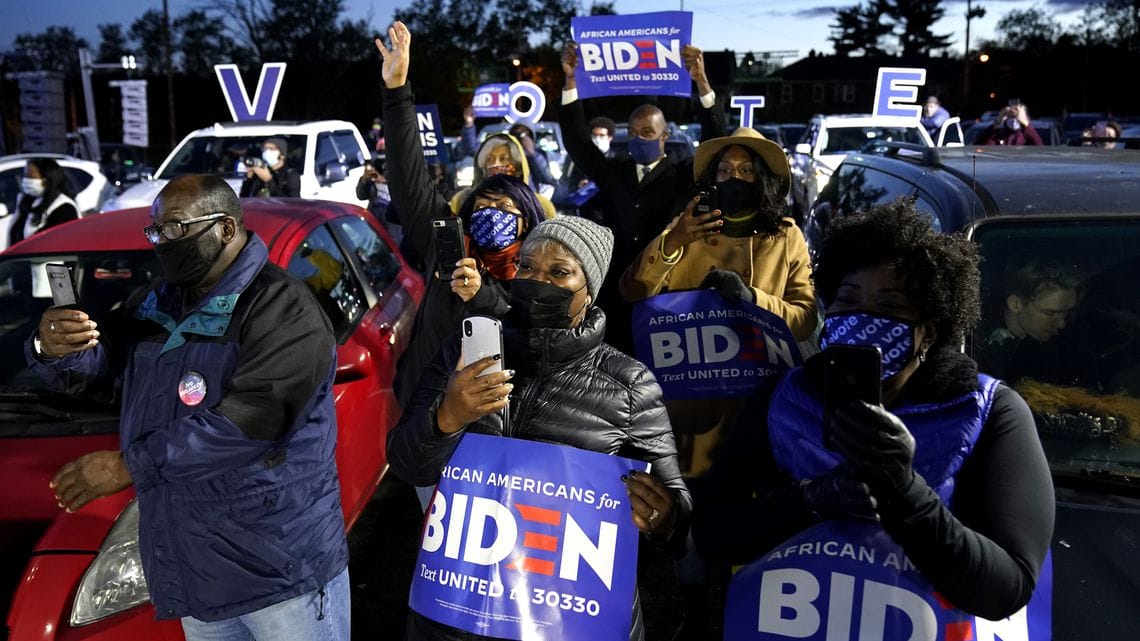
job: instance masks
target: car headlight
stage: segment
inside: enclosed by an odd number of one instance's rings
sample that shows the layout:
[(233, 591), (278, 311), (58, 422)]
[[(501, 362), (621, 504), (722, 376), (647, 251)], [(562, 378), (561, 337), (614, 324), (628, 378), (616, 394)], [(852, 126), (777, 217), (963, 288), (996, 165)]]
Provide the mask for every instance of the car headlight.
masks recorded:
[(560, 161), (554, 160), (549, 162), (549, 170), (552, 177), (556, 180), (561, 180), (563, 173)]
[(472, 166), (460, 168), (457, 172), (456, 177), (457, 186), (470, 186), (473, 184), (474, 176), (474, 167)]
[(70, 619), (71, 626), (76, 627), (86, 625), (121, 612), (148, 601), (149, 595), (146, 580), (143, 573), (138, 540), (139, 513), (136, 500), (132, 500), (119, 516), (82, 579), (75, 598)]

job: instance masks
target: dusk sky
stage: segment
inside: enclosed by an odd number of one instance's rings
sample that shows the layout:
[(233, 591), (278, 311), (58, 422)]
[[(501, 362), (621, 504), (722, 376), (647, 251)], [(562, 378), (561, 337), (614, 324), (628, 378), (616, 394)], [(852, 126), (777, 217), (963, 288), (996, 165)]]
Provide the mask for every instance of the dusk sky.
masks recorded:
[[(680, 0), (675, 4), (652, 0), (616, 0), (614, 9), (623, 14), (684, 8), (694, 13), (694, 44), (706, 50), (733, 49), (737, 51), (796, 50), (802, 57), (812, 49), (821, 52), (832, 52), (828, 39), (832, 19), (831, 8), (848, 6), (856, 0)], [(149, 8), (162, 9), (162, 0), (38, 0), (31, 2), (0, 0), (0, 50), (10, 48), (17, 33), (42, 31), (52, 25), (71, 26), (95, 48), (99, 43), (97, 24), (120, 22), (126, 27)], [(1069, 22), (1084, 4), (1076, 0), (1050, 0), (1046, 3), (1027, 0), (983, 0), (979, 3), (987, 9), (987, 16), (972, 23), (971, 43), (993, 36), (997, 20), (1010, 10), (1042, 4), (1059, 15), (1063, 22)], [(347, 18), (368, 20), (376, 30), (387, 28), (395, 9), (410, 4), (402, 0), (345, 0)], [(960, 51), (964, 42), (965, 0), (946, 0), (947, 17), (936, 25), (936, 33), (953, 33), (956, 41), (955, 48)], [(202, 0), (169, 0), (172, 16), (203, 5)], [(587, 8), (591, 0), (582, 0)]]

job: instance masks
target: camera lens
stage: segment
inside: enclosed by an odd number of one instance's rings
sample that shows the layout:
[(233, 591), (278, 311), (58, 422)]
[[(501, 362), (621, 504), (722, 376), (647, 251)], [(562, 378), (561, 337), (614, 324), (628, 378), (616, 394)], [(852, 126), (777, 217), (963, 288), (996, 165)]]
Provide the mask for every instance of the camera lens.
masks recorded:
[(465, 335), (467, 336), (471, 336), (472, 334), (472, 326), (469, 320), (464, 322), (464, 327)]

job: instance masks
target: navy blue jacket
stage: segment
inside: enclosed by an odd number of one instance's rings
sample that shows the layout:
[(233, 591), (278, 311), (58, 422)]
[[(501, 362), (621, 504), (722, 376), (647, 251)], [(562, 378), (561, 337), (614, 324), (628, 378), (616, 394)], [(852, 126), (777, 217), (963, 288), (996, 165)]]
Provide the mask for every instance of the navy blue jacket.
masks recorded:
[[(99, 347), (44, 363), (26, 346), (29, 366), (55, 388), (75, 395), (121, 393), (120, 444), (138, 496), (140, 552), (151, 598), (159, 618), (191, 616), (206, 621), (235, 617), (319, 588), (347, 566), (347, 549), (335, 462), (336, 422), (332, 392), (336, 344), (328, 321), (305, 284), (270, 262), (265, 244), (253, 235), (209, 295), (184, 307), (184, 291), (159, 280), (133, 293), (120, 320), (102, 325)], [(205, 383), (204, 398), (194, 405), (192, 395), (180, 394), (197, 377)]]

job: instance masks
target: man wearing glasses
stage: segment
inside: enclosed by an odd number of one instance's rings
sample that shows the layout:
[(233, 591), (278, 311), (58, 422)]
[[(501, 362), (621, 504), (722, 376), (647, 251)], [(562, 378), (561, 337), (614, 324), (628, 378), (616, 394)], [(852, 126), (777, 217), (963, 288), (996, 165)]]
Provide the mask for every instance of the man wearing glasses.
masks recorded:
[(188, 639), (349, 639), (349, 595), (346, 543), (334, 457), (336, 426), (331, 390), (335, 365), (335, 343), (329, 322), (305, 285), (269, 261), (265, 242), (245, 230), (239, 200), (223, 180), (206, 174), (174, 178), (159, 194), (152, 207), (152, 223), (142, 230), (153, 245), (164, 276), (131, 294), (120, 321), (101, 329), (80, 310), (48, 308), (25, 351), (31, 368), (55, 388), (75, 395), (119, 392), (121, 399), (120, 451), (93, 452), (63, 466), (50, 483), (61, 507), (74, 512), (91, 500), (133, 487), (138, 496), (140, 553), (148, 587), (158, 618), (180, 618)]

